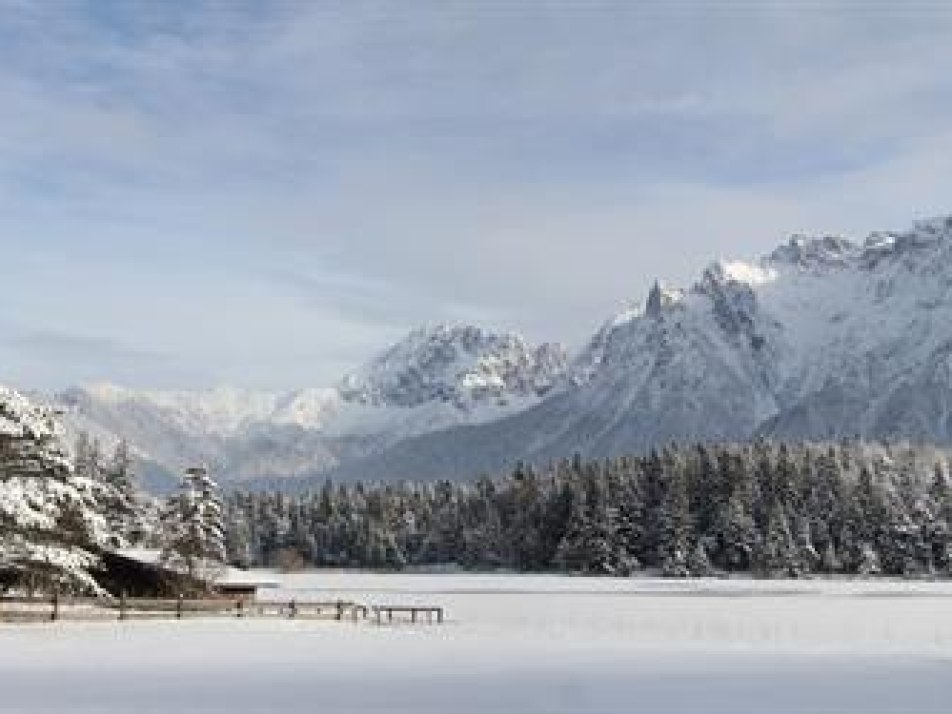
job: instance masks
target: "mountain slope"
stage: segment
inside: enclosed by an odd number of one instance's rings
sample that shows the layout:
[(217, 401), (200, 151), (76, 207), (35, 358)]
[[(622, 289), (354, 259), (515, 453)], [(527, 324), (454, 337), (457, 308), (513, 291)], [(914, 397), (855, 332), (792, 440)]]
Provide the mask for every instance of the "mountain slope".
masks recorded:
[(463, 477), (505, 468), (518, 459), (540, 461), (568, 455), (603, 456), (639, 450), (674, 440), (741, 440), (763, 435), (791, 438), (822, 438), (857, 435), (880, 438), (904, 437), (952, 444), (952, 217), (919, 223), (908, 232), (874, 234), (861, 244), (834, 237), (796, 238), (756, 263), (716, 263), (686, 292), (654, 286), (642, 310), (629, 310), (606, 323), (574, 361), (566, 380), (542, 403), (516, 415), (480, 426), (442, 431), (407, 440), (369, 458), (339, 465), (332, 473), (343, 478), (360, 473), (389, 478)]

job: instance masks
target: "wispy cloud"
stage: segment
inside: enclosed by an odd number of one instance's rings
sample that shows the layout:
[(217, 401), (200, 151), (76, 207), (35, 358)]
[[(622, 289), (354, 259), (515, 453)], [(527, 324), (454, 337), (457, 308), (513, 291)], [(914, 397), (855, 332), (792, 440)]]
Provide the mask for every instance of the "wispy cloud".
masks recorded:
[(169, 386), (209, 379), (209, 375), (194, 366), (184, 365), (168, 355), (127, 346), (108, 338), (94, 337), (84, 334), (73, 334), (53, 329), (42, 329), (3, 325), (4, 339), (0, 346), (0, 354), (5, 355), (9, 371), (5, 370), (4, 379), (25, 384), (68, 384), (82, 382), (111, 381), (138, 383), (145, 377), (151, 382)]
[[(656, 275), (686, 281), (713, 256), (764, 252), (790, 230), (858, 232), (903, 225), (916, 216), (945, 211), (952, 85), (951, 12), (927, 3), (599, 3), (181, 2), (32, 3), (4, 0), (0, 5), (0, 230), (6, 280), (22, 304), (0, 304), (0, 317), (97, 342), (120, 377), (137, 383), (227, 381), (282, 385), (326, 382), (414, 323), (446, 319), (477, 319), (545, 338), (578, 341), (617, 304), (641, 294)], [(37, 342), (7, 341), (5, 358), (23, 381), (56, 384), (74, 379), (79, 372)], [(174, 367), (148, 356), (174, 355)]]

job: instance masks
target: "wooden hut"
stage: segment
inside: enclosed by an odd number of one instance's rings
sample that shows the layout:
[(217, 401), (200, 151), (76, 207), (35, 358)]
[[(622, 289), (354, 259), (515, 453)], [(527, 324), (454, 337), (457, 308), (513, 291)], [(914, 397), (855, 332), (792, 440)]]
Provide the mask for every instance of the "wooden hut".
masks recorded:
[(255, 599), (258, 589), (264, 587), (276, 587), (277, 583), (239, 569), (226, 567), (211, 580), (191, 577), (162, 561), (159, 549), (132, 548), (102, 552), (103, 567), (96, 578), (107, 591), (116, 596), (123, 593), (131, 597), (147, 597), (164, 598), (193, 593), (205, 593), (212, 597), (218, 596), (249, 601)]

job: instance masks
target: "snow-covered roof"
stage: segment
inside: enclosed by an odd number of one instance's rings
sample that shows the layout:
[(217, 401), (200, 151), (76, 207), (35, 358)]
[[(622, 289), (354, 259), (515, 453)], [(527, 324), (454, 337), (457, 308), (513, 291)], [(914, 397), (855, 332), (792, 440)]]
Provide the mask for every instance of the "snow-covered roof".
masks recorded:
[(123, 558), (144, 564), (157, 566), (160, 565), (160, 560), (161, 550), (157, 549), (143, 548), (123, 548), (115, 551), (115, 553)]
[[(278, 587), (279, 583), (274, 578), (268, 578), (266, 574), (246, 571), (226, 566), (224, 572), (214, 580), (217, 585), (258, 587), (256, 588)], [(152, 548), (140, 548), (120, 548), (115, 553), (123, 558), (154, 567), (166, 567), (161, 561), (161, 550)]]

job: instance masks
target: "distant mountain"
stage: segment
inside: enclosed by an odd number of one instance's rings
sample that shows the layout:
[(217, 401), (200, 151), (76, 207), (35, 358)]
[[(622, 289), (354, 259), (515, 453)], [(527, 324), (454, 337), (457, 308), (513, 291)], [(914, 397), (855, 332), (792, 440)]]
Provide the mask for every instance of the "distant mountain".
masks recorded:
[(564, 375), (568, 365), (565, 351), (557, 345), (529, 346), (520, 336), (490, 332), (476, 327), (439, 325), (418, 329), (333, 387), (274, 392), (225, 388), (203, 391), (164, 391), (132, 390), (106, 384), (71, 387), (51, 399), (62, 412), (71, 434), (86, 431), (109, 447), (121, 437), (131, 442), (153, 489), (163, 490), (174, 482), (173, 474), (191, 463), (209, 463), (223, 480), (276, 479), (320, 473), (339, 464), (385, 448), (405, 438), (457, 425), (495, 419), (538, 403)]
[(635, 451), (674, 440), (745, 440), (760, 435), (813, 440), (855, 435), (879, 438), (902, 437), (952, 445), (952, 217), (918, 223), (910, 232), (874, 234), (860, 244), (837, 237), (797, 237), (756, 262), (719, 262), (711, 265), (691, 288), (679, 291), (656, 284), (641, 309), (629, 309), (606, 323), (574, 360), (566, 379), (538, 405), (497, 421), (416, 436), (363, 459), (339, 464), (330, 473), (338, 479), (365, 473), (390, 478), (466, 477), (507, 468), (516, 460), (542, 461), (575, 453), (595, 457)]

